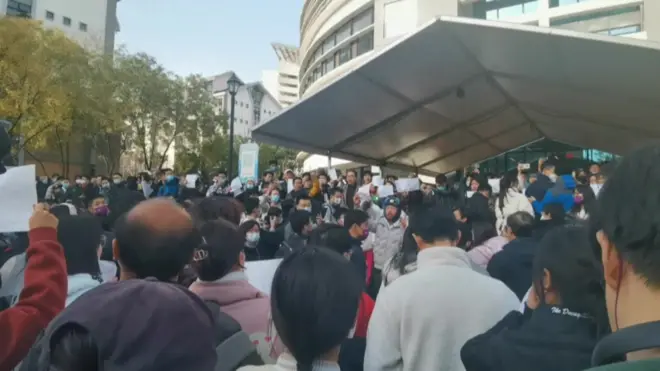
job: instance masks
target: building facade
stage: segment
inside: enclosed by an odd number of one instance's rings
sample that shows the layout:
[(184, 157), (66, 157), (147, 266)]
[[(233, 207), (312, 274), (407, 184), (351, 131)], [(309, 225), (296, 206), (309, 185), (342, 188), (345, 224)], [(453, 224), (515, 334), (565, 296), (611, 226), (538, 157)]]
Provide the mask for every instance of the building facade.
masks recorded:
[(577, 31), (638, 38), (660, 42), (660, 0), (333, 0), (306, 0), (301, 14), (299, 60), (300, 97), (308, 95), (327, 85), (371, 55), (438, 16), (446, 15), (495, 20), (547, 27), (553, 27)]
[(42, 21), (45, 27), (52, 27), (60, 29), (72, 39), (89, 49), (109, 53), (114, 52), (115, 35), (119, 30), (119, 24), (117, 16), (117, 4), (119, 0), (0, 0), (0, 15), (19, 16)]
[[(234, 118), (234, 133), (239, 136), (246, 137), (251, 137), (251, 129), (258, 124), (266, 121), (280, 111), (282, 107), (275, 97), (265, 88), (261, 82), (244, 83), (239, 77), (238, 79), (243, 83), (236, 94), (235, 99)], [(231, 110), (231, 96), (229, 92), (227, 82), (235, 74), (232, 70), (210, 78), (213, 93), (217, 100), (219, 109), (229, 117)], [(261, 89), (264, 93), (262, 101), (257, 103), (253, 102), (252, 96), (250, 91), (254, 88)]]
[(293, 46), (273, 42), (272, 46), (278, 58), (277, 81), (277, 92), (274, 96), (284, 108), (291, 105), (299, 100), (299, 73), (300, 69), (298, 48)]

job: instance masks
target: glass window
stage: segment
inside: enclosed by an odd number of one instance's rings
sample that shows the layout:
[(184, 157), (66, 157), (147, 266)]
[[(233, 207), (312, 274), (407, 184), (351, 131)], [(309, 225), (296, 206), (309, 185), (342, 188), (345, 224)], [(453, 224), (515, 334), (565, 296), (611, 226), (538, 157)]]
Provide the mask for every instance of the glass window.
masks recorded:
[(352, 59), (352, 51), (350, 45), (349, 46), (342, 49), (338, 52), (338, 64), (340, 65)]
[(32, 9), (32, 0), (27, 1), (25, 0), (21, 1), (13, 0), (9, 0), (7, 3), (6, 14), (12, 16), (28, 18), (31, 17)]
[(523, 14), (524, 14), (524, 9), (523, 4), (518, 4), (516, 5), (510, 6), (502, 8), (499, 9), (498, 19), (500, 19), (519, 16)]
[(63, 17), (63, 24), (66, 26), (70, 26), (71, 24), (71, 18), (67, 17)]
[(349, 21), (348, 23), (343, 26), (337, 31), (336, 36), (336, 42), (339, 43), (351, 36), (351, 25)]
[(323, 74), (326, 74), (331, 71), (335, 68), (334, 58), (331, 58), (323, 62)]
[(370, 9), (356, 16), (353, 20), (353, 34), (354, 34), (369, 26), (373, 24), (373, 9)]
[(48, 20), (52, 20), (50, 21), (54, 20), (54, 13), (50, 11), (46, 11), (46, 16), (44, 17)]
[(333, 33), (333, 35), (327, 38), (323, 44), (323, 54), (325, 54), (326, 53), (336, 45), (335, 42), (335, 36)]
[(87, 30), (87, 24), (86, 24), (82, 22), (80, 22), (79, 25), (79, 29), (84, 32), (88, 31)]
[(632, 26), (621, 27), (608, 30), (604, 32), (612, 36), (619, 36), (631, 34), (641, 32), (641, 26), (639, 25), (630, 25)]
[(370, 51), (373, 50), (373, 33), (370, 34), (360, 38), (357, 43), (356, 57)]

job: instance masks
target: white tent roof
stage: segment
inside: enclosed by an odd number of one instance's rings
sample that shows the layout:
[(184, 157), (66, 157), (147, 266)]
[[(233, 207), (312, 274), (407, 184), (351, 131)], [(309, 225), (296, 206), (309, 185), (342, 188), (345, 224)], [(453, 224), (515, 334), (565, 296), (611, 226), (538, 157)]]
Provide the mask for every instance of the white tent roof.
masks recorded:
[(632, 39), (489, 21), (451, 17), (440, 17), (409, 36), (388, 47), (326, 87), (254, 129), (253, 137), (257, 140), (316, 153), (328, 153), (348, 160), (429, 174), (445, 173), (497, 155), (544, 137), (568, 144), (622, 154), (634, 146), (660, 138), (660, 50), (660, 44)]

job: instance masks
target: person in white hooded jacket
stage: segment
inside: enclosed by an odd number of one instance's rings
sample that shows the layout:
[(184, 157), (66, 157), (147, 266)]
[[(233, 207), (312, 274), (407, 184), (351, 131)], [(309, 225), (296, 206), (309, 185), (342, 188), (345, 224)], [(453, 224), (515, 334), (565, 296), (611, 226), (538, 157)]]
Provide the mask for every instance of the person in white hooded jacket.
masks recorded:
[(506, 221), (509, 216), (517, 212), (522, 211), (526, 212), (533, 216), (534, 216), (534, 210), (531, 203), (521, 191), (518, 177), (514, 174), (506, 174), (500, 181), (500, 191), (495, 202), (496, 226), (498, 232), (502, 234), (503, 230), (506, 225)]
[(391, 370), (413, 371), (424, 370), (465, 371), (460, 357), (460, 350), (467, 340), (488, 330), (510, 311), (517, 310), (520, 304), (516, 295), (501, 282), (475, 271), (472, 262), (465, 251), (455, 246), (461, 234), (452, 212), (437, 206), (416, 212), (410, 222), (411, 231), (420, 251), (417, 258), (417, 270), (399, 277), (379, 294), (368, 329), (364, 369), (372, 371)]

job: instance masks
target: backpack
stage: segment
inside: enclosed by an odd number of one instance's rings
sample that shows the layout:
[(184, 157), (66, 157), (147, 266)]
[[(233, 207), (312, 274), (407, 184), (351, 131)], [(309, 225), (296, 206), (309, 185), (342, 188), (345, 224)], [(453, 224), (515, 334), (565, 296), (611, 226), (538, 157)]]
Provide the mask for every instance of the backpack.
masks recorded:
[(216, 339), (215, 339), (217, 359), (216, 367), (214, 371), (233, 371), (243, 366), (252, 365), (256, 366), (264, 364), (248, 334), (243, 331), (239, 323), (230, 316), (223, 312), (219, 304), (213, 301), (207, 300), (205, 304), (211, 312), (215, 321)]

